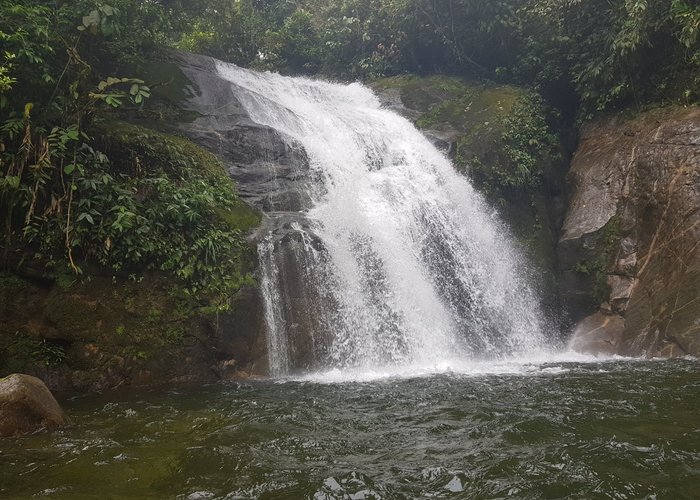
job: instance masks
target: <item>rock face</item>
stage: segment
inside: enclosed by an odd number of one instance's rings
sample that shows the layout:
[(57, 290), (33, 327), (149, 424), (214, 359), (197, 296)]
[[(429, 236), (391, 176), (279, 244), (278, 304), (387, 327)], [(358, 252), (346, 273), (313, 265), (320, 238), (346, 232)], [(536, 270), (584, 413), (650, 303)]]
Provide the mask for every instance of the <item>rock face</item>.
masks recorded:
[(162, 96), (168, 99), (180, 112), (180, 117), (173, 125), (177, 130), (202, 147), (215, 154), (228, 165), (230, 176), (237, 182), (239, 195), (250, 204), (267, 213), (299, 212), (309, 207), (310, 199), (303, 188), (308, 172), (308, 161), (302, 147), (272, 128), (252, 122), (238, 99), (236, 86), (218, 76), (215, 59), (200, 55), (177, 52), (171, 55), (171, 61), (157, 64), (152, 75), (147, 73), (143, 77), (157, 80), (170, 80), (170, 84), (160, 90)]
[(313, 266), (304, 247), (312, 240), (319, 246), (304, 213), (312, 204), (306, 184), (309, 179), (309, 162), (303, 147), (292, 139), (269, 127), (252, 122), (240, 103), (236, 86), (218, 76), (214, 59), (193, 54), (175, 53), (168, 71), (183, 72), (188, 82), (182, 89), (181, 96), (175, 104), (195, 116), (194, 120), (177, 123), (178, 130), (194, 142), (214, 153), (228, 166), (230, 176), (237, 184), (241, 198), (264, 213), (262, 225), (249, 239), (266, 255), (257, 277), (263, 288), (247, 291), (244, 308), (238, 308), (229, 319), (224, 319), (221, 352), (234, 354), (248, 351), (246, 370), (254, 374), (268, 374), (264, 304), (265, 282), (279, 275), (284, 277), (281, 290), (276, 290), (280, 313), (290, 331), (290, 348), (299, 364), (289, 368), (302, 370), (314, 352), (312, 337), (321, 329), (315, 312), (319, 299), (308, 284)]
[(0, 380), (0, 436), (5, 437), (20, 435), (42, 429), (51, 429), (69, 425), (70, 420), (60, 406), (46, 386), (40, 379), (28, 375), (18, 374), (12, 374)]
[(598, 120), (584, 127), (579, 148), (574, 157), (570, 173), (573, 193), (559, 245), (563, 293), (574, 320), (581, 320), (573, 336), (571, 345), (585, 351), (599, 351), (637, 356), (700, 355), (700, 108), (673, 108), (651, 111), (627, 120), (619, 116)]

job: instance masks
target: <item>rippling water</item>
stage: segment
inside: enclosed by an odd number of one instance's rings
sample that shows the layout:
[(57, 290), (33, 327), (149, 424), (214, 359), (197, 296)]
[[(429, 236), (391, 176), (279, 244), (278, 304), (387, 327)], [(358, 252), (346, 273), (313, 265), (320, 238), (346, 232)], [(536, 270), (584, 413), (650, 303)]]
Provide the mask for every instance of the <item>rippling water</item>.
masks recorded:
[(561, 362), (503, 367), (487, 373), (427, 373), (417, 377), (377, 377), (364, 380), (329, 373), (300, 380), (249, 382), (198, 388), (74, 398), (63, 402), (76, 424), (68, 430), (0, 441), (0, 496), (6, 498), (179, 498), (183, 499), (286, 498), (697, 498), (700, 491), (700, 361), (687, 359), (670, 361)]

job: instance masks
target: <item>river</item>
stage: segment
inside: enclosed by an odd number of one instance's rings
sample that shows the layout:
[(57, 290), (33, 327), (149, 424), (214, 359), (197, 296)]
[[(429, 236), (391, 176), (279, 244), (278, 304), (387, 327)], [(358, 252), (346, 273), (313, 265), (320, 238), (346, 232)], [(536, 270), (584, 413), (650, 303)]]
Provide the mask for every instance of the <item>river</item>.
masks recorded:
[(575, 356), (557, 356), (545, 363), (496, 362), (454, 371), (447, 366), (415, 373), (350, 373), (334, 371), (290, 379), (252, 381), (200, 387), (60, 398), (74, 421), (72, 428), (3, 441), (0, 456), (0, 495), (4, 498), (173, 498), (184, 499), (289, 498), (338, 499), (353, 498), (698, 498), (700, 477), (700, 361), (691, 359), (652, 361), (613, 359), (597, 361)]

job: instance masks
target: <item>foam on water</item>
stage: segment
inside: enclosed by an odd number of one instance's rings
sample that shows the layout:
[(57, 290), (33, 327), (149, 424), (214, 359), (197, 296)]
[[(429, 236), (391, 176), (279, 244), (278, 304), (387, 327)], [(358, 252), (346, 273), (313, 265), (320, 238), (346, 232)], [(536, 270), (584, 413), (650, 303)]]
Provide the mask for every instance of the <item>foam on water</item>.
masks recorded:
[(576, 366), (583, 364), (588, 365), (592, 364), (596, 365), (612, 362), (629, 362), (640, 361), (640, 358), (629, 358), (616, 355), (608, 356), (596, 356), (569, 351), (555, 353), (544, 349), (525, 358), (516, 358), (496, 360), (480, 360), (448, 359), (432, 365), (396, 365), (378, 366), (370, 368), (362, 367), (342, 369), (336, 368), (309, 373), (298, 376), (291, 376), (278, 379), (279, 383), (292, 382), (309, 382), (325, 384), (363, 383), (383, 380), (421, 378), (442, 375), (457, 377), (473, 377), (507, 375), (514, 376), (558, 375), (569, 372)]

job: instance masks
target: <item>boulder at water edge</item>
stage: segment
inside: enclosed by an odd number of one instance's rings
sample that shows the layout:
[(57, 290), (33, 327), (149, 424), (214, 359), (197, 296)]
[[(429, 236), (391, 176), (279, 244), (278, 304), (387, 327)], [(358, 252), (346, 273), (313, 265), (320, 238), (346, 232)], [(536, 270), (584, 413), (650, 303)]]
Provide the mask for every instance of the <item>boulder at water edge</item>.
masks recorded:
[(0, 436), (4, 437), (20, 435), (40, 429), (50, 429), (64, 426), (70, 424), (70, 420), (46, 386), (39, 378), (22, 374), (12, 374), (0, 380)]

